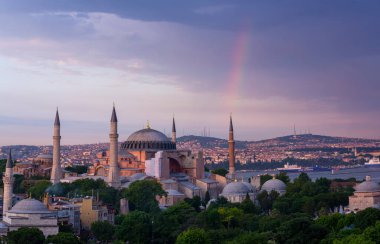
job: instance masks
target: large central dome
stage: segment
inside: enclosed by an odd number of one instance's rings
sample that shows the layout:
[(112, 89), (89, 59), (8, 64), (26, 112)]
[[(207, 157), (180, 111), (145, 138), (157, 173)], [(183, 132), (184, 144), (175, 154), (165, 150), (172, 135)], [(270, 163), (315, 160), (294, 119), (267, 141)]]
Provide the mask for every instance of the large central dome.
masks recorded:
[(156, 130), (149, 128), (145, 128), (147, 129), (138, 130), (140, 131), (135, 132), (128, 137), (127, 141), (131, 141), (140, 142), (144, 141), (144, 142), (148, 141), (165, 142), (170, 141), (168, 137), (162, 133)]
[(165, 150), (176, 149), (176, 145), (164, 134), (163, 133), (156, 130), (150, 128), (146, 128), (133, 133), (128, 138), (122, 145), (123, 150), (124, 149), (145, 150), (149, 149), (152, 150)]

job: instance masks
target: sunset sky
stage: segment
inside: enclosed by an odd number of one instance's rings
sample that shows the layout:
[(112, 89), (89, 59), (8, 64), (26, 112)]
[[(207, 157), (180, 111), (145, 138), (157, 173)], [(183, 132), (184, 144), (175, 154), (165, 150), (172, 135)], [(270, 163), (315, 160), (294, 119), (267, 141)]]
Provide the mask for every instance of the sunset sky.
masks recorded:
[(380, 1), (374, 0), (264, 0), (174, 1), (66, 0), (5, 0), (0, 2), (0, 145), (27, 144), (51, 144), (55, 109), (59, 107), (62, 130), (62, 144), (81, 144), (107, 141), (112, 105), (114, 101), (118, 112), (120, 141), (125, 140), (129, 134), (144, 127), (149, 119), (152, 128), (168, 133), (171, 128), (172, 115), (176, 115), (177, 135), (190, 134), (199, 135), (204, 128), (210, 128), (211, 136), (227, 138), (229, 115), (233, 116), (237, 140), (256, 140), (292, 134), (294, 123), (299, 133), (309, 129), (314, 134), (354, 137), (380, 138)]

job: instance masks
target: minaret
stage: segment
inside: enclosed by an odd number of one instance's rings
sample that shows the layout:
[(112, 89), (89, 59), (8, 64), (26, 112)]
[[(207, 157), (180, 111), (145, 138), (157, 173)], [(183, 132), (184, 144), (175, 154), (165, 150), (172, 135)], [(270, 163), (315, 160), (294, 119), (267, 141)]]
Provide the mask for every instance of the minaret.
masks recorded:
[(109, 185), (109, 186), (117, 188), (121, 185), (119, 173), (118, 158), (118, 143), (117, 122), (117, 118), (115, 108), (115, 106), (113, 106), (112, 114), (110, 124), (110, 132), (109, 136), (110, 140), (110, 161), (109, 166), (108, 177), (107, 181)]
[(6, 212), (11, 209), (12, 205), (13, 185), (14, 181), (13, 172), (13, 165), (11, 153), (11, 149), (9, 149), (8, 159), (7, 160), (5, 173), (3, 177), (4, 190), (3, 195), (3, 216), (5, 216)]
[(230, 116), (230, 120), (229, 135), (228, 146), (229, 144), (229, 173), (232, 179), (233, 177), (234, 179), (235, 171), (235, 145), (233, 129), (232, 116)]
[(50, 180), (52, 184), (55, 184), (60, 182), (62, 175), (60, 160), (60, 142), (61, 138), (60, 133), (60, 121), (59, 116), (58, 109), (57, 109), (55, 118), (53, 136), (53, 162)]
[(176, 131), (175, 120), (173, 116), (172, 129), (172, 142), (175, 143), (176, 143)]

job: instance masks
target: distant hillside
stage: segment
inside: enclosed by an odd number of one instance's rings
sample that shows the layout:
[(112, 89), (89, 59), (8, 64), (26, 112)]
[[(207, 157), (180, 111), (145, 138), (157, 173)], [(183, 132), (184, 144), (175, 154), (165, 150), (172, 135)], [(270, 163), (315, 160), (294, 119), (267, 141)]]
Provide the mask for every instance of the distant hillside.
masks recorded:
[[(244, 149), (249, 146), (253, 146), (257, 145), (264, 144), (268, 146), (276, 146), (288, 144), (299, 145), (327, 144), (352, 143), (358, 144), (363, 143), (372, 143), (380, 145), (380, 140), (376, 140), (356, 138), (352, 138), (336, 137), (319, 135), (307, 134), (302, 134), (295, 137), (292, 135), (263, 140), (257, 141), (236, 141), (236, 148)], [(196, 136), (191, 135), (180, 137), (176, 140), (181, 143), (194, 143), (199, 145), (204, 148), (213, 148), (217, 147), (226, 148), (228, 147), (228, 140), (224, 139), (216, 138), (212, 137)]]

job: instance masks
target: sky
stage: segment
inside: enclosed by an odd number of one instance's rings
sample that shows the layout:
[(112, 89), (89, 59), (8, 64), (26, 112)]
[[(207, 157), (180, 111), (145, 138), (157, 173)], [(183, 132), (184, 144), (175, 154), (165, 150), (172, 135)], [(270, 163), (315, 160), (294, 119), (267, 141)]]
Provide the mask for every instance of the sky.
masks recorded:
[(52, 133), (55, 111), (58, 106), (61, 119), (62, 144), (81, 144), (108, 141), (109, 125), (113, 102), (115, 104), (119, 121), (119, 140), (123, 141), (134, 131), (144, 128), (148, 121), (152, 127), (169, 135), (173, 114), (176, 120), (177, 135), (200, 135), (205, 128), (213, 137), (228, 138), (229, 115), (233, 115), (236, 140), (257, 140), (292, 134), (294, 124), (298, 133), (309, 131), (314, 134), (351, 137), (380, 138), (379, 114), (380, 68), (380, 2), (376, 0), (267, 0), (263, 1), (247, 0), (202, 0), (187, 1), (167, 0), (153, 1), (142, 0), (130, 1), (108, 0), (1, 0), (0, 5), (0, 145), (30, 144), (47, 145), (52, 143)]

